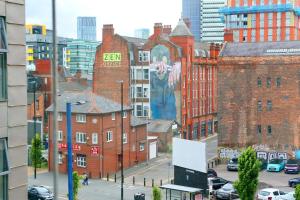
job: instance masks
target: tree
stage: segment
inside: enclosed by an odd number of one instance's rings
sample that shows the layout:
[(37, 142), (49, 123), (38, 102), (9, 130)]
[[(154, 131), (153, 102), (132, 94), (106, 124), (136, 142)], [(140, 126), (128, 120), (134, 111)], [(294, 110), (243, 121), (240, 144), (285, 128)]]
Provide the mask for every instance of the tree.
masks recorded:
[(42, 158), (42, 145), (41, 140), (39, 134), (36, 134), (34, 138), (32, 139), (31, 146), (32, 144), (31, 153), (31, 157), (32, 163), (34, 167), (34, 178), (36, 178), (36, 168), (39, 166), (41, 166)]
[(83, 178), (79, 175), (77, 175), (79, 174), (75, 171), (72, 176), (73, 176), (73, 198), (74, 200), (78, 200), (78, 193), (80, 186), (80, 180)]
[(161, 200), (161, 191), (158, 187), (154, 186), (152, 191), (153, 195), (153, 200)]
[(295, 189), (295, 200), (300, 200), (300, 185), (297, 185)]
[(240, 156), (238, 159), (238, 180), (234, 183), (234, 187), (235, 187), (239, 195), (241, 200), (253, 200), (257, 189), (258, 183), (258, 179), (260, 168), (261, 163), (260, 162), (256, 157), (256, 153), (254, 149), (252, 147), (248, 147)]

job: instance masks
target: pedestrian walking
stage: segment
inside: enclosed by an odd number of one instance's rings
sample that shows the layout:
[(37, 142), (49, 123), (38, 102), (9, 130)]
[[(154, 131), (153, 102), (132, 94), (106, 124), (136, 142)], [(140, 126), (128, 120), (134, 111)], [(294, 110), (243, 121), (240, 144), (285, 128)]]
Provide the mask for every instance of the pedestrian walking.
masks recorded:
[(84, 185), (88, 185), (88, 177), (87, 173), (84, 173), (83, 180), (82, 184)]

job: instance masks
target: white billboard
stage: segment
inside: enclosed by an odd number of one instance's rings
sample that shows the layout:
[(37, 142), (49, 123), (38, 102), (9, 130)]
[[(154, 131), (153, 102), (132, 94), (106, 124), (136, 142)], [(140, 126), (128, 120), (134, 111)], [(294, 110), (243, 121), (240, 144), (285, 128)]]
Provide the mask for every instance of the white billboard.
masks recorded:
[(206, 144), (199, 141), (195, 141), (182, 139), (178, 138), (173, 138), (173, 165), (205, 173), (207, 173), (207, 167), (206, 148)]

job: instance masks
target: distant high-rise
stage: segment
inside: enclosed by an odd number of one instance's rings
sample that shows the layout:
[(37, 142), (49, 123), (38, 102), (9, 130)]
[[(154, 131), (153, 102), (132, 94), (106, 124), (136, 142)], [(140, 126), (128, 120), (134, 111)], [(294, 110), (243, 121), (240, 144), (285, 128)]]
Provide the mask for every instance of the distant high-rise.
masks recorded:
[(200, 40), (204, 42), (223, 42), (224, 38), (224, 23), (221, 18), (221, 13), (220, 15), (219, 9), (223, 8), (225, 5), (225, 0), (202, 0), (201, 12), (200, 29), (200, 33), (201, 37)]
[(77, 17), (77, 39), (83, 40), (87, 40), (96, 41), (96, 17)]
[(137, 38), (148, 39), (150, 32), (150, 30), (145, 28), (141, 28), (143, 29), (136, 29), (134, 33), (134, 36)]
[(182, 12), (183, 18), (187, 18), (190, 20), (191, 26), (190, 28), (192, 33), (193, 33), (195, 41), (200, 41), (201, 37), (201, 31), (200, 33), (201, 25), (200, 17), (201, 9), (201, 4), (202, 0), (182, 0)]

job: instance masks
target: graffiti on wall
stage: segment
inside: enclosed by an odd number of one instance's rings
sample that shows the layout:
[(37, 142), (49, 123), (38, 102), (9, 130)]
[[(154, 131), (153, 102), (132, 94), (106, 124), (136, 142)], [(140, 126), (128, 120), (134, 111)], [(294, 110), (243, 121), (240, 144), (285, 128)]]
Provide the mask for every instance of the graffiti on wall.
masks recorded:
[(219, 158), (224, 159), (228, 159), (235, 158), (239, 157), (241, 153), (240, 151), (236, 149), (226, 148), (221, 148), (219, 152)]
[(150, 77), (151, 75), (150, 87), (151, 95), (150, 93), (151, 105), (151, 114), (152, 119), (179, 120), (178, 119), (179, 114), (176, 112), (180, 112), (180, 90), (175, 89), (179, 83), (180, 85), (181, 69), (181, 62), (176, 62), (172, 63), (170, 57), (170, 52), (168, 48), (163, 45), (157, 45), (151, 51)]

